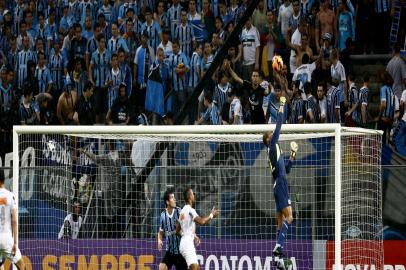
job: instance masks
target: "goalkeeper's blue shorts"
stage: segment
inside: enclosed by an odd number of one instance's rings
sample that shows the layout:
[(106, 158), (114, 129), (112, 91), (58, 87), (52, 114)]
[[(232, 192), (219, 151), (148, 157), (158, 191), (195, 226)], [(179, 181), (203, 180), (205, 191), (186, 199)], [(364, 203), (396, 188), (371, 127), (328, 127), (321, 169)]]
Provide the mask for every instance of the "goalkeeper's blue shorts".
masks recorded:
[(289, 193), (287, 181), (285, 179), (281, 178), (277, 178), (276, 181), (274, 188), (274, 194), (277, 212), (282, 212), (282, 208), (283, 209), (291, 205), (291, 201), (289, 197)]

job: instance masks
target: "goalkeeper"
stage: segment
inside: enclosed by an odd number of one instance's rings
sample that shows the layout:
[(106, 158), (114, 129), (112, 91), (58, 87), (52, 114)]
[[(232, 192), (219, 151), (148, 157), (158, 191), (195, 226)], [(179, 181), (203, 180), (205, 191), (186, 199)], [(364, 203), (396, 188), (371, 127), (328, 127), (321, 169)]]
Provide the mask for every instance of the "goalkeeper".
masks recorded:
[(268, 155), (273, 178), (275, 182), (274, 185), (274, 192), (277, 214), (277, 242), (273, 250), (273, 254), (275, 257), (275, 261), (278, 269), (285, 269), (282, 257), (283, 257), (283, 252), (284, 244), (289, 225), (291, 224), (293, 220), (291, 202), (289, 196), (288, 184), (287, 183), (286, 174), (289, 173), (298, 148), (296, 142), (291, 142), (291, 151), (290, 158), (285, 165), (283, 153), (278, 143), (284, 111), (284, 106), (286, 102), (286, 97), (280, 97), (280, 105), (277, 118), (275, 131), (273, 133), (269, 131), (264, 133), (263, 138), (263, 142), (267, 147)]

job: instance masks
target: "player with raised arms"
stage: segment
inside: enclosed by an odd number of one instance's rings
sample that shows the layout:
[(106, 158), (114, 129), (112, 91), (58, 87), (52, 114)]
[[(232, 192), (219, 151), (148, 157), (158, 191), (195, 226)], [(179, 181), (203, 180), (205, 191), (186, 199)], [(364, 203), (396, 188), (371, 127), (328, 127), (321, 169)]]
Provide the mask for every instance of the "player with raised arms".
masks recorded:
[(182, 210), (180, 214), (179, 221), (176, 228), (177, 234), (181, 234), (181, 239), (179, 248), (182, 255), (185, 258), (187, 265), (190, 270), (200, 270), (199, 265), (197, 260), (197, 256), (195, 248), (195, 243), (197, 247), (200, 243), (200, 239), (196, 238), (195, 231), (195, 225), (196, 223), (201, 226), (208, 224), (212, 219), (218, 215), (218, 210), (214, 206), (209, 216), (204, 217), (200, 217), (197, 213), (193, 206), (195, 202), (195, 196), (193, 191), (191, 188), (187, 188), (184, 193), (184, 199), (186, 203)]
[(181, 255), (179, 250), (180, 238), (176, 233), (176, 224), (179, 218), (181, 210), (180, 208), (176, 206), (176, 199), (173, 190), (169, 189), (164, 193), (163, 199), (167, 208), (161, 213), (160, 218), (160, 226), (158, 234), (158, 250), (162, 250), (163, 246), (163, 238), (165, 235), (166, 245), (166, 251), (164, 256), (159, 266), (159, 270), (166, 270), (171, 269), (174, 264), (177, 270), (187, 270), (187, 265), (185, 260), (183, 256)]
[(21, 253), (17, 245), (18, 241), (17, 232), (17, 206), (15, 202), (15, 197), (10, 191), (5, 188), (5, 179), (3, 171), (0, 171), (0, 263), (4, 262), (4, 258), (9, 259), (19, 270), (23, 270), (25, 268)]
[(292, 162), (295, 158), (298, 147), (295, 142), (291, 142), (291, 152), (290, 157), (285, 166), (284, 155), (278, 143), (283, 119), (284, 110), (284, 106), (286, 102), (286, 97), (280, 97), (280, 105), (277, 117), (275, 132), (266, 131), (263, 135), (263, 142), (267, 147), (268, 156), (273, 178), (275, 182), (274, 185), (274, 192), (277, 214), (277, 242), (273, 250), (273, 254), (275, 257), (275, 262), (278, 269), (286, 269), (283, 260), (283, 249), (288, 227), (293, 221), (292, 208), (290, 199), (286, 174), (290, 172)]

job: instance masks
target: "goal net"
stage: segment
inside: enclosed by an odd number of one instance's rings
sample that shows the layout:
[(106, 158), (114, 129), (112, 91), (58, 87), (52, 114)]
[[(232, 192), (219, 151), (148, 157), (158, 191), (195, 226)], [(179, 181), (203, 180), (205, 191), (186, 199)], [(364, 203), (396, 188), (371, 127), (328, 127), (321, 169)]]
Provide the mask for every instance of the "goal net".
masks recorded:
[[(160, 214), (165, 208), (162, 196), (167, 189), (174, 189), (178, 207), (184, 207), (183, 192), (189, 186), (196, 194), (195, 208), (200, 215), (207, 216), (214, 205), (220, 209), (220, 216), (204, 227), (197, 226), (196, 232), (202, 243), (196, 248), (201, 269), (237, 270), (242, 269), (274, 269), (272, 252), (276, 237), (276, 215), (273, 188), (274, 181), (270, 169), (266, 150), (262, 142), (262, 132), (274, 129), (274, 125), (253, 126), (183, 126), (115, 127), (111, 126), (73, 127), (15, 127), (14, 132), (13, 172), (6, 172), (7, 183), (18, 196), (19, 214), (19, 245), (28, 269), (157, 269), (166, 251), (157, 249), (157, 236), (160, 225)], [(296, 161), (287, 177), (294, 219), (288, 230), (284, 251), (286, 269), (332, 269), (339, 263), (346, 269), (383, 269), (381, 166), (381, 134), (377, 131), (343, 128), (336, 125), (287, 125), (282, 127), (280, 146), (287, 160), (290, 152), (290, 142), (295, 141), (299, 146)]]

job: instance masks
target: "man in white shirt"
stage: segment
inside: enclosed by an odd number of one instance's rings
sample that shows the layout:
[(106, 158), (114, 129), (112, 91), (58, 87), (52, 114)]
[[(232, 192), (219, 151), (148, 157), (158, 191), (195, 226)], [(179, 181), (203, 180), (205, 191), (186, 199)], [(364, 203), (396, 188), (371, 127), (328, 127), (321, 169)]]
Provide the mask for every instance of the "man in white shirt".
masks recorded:
[(17, 207), (14, 195), (10, 191), (5, 188), (5, 179), (3, 171), (0, 171), (0, 263), (3, 262), (4, 257), (10, 260), (20, 270), (24, 269), (24, 264), (21, 253), (17, 245), (18, 241), (17, 232)]
[(248, 19), (242, 32), (240, 38), (242, 47), (241, 51), (242, 55), (242, 80), (250, 80), (253, 70), (259, 68), (259, 46), (260, 48), (259, 34), (258, 30), (252, 25), (250, 19)]
[(302, 57), (302, 65), (295, 70), (292, 80), (293, 82), (298, 81), (300, 82), (299, 87), (300, 92), (301, 90), (302, 97), (305, 101), (307, 99), (303, 96), (304, 90), (304, 86), (306, 82), (311, 83), (312, 75), (313, 72), (316, 68), (316, 62), (309, 64), (309, 55), (305, 53)]
[(203, 226), (209, 223), (211, 219), (212, 219), (218, 215), (218, 211), (214, 206), (209, 216), (201, 217), (197, 214), (195, 209), (192, 207), (195, 202), (195, 196), (193, 191), (191, 188), (187, 188), (184, 193), (184, 198), (186, 203), (182, 210), (179, 217), (179, 223), (177, 223), (176, 232), (181, 235), (181, 239), (179, 247), (180, 252), (185, 259), (187, 263), (189, 270), (199, 270), (199, 265), (197, 260), (197, 256), (195, 248), (195, 244), (197, 245), (200, 243), (198, 238), (196, 238), (195, 231), (195, 223), (200, 224), (198, 225)]
[(284, 38), (286, 38), (286, 36), (289, 26), (289, 21), (293, 14), (293, 7), (290, 0), (284, 0), (284, 4), (279, 7), (278, 20), (278, 24), (279, 24), (281, 28), (281, 32)]

